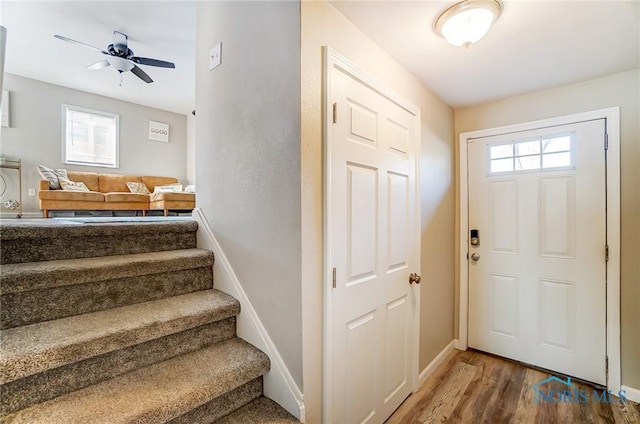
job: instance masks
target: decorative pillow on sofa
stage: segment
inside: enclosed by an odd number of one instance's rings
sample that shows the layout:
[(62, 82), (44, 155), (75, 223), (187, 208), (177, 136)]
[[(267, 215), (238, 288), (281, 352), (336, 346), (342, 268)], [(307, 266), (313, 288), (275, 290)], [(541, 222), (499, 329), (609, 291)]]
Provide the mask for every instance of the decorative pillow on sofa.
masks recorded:
[(52, 169), (40, 164), (38, 166), (38, 171), (42, 178), (48, 181), (50, 189), (55, 190), (61, 190), (61, 178), (68, 181), (67, 171), (64, 169)]
[(154, 188), (154, 193), (173, 192), (182, 192), (182, 184), (170, 184), (168, 185), (155, 186)]
[(150, 192), (145, 184), (141, 182), (126, 182), (126, 184), (128, 188), (131, 193), (142, 194), (150, 194)]
[(60, 185), (61, 183), (62, 190), (71, 191), (87, 192), (90, 191), (88, 187), (82, 182), (74, 182), (67, 179), (61, 179)]

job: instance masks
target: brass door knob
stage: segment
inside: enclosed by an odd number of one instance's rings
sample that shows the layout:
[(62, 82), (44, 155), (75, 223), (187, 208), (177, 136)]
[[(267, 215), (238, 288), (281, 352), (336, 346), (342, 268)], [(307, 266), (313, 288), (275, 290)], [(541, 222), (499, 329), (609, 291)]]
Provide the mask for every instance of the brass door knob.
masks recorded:
[(415, 273), (411, 273), (409, 277), (409, 283), (411, 284), (415, 283), (416, 284), (420, 284), (421, 280), (421, 277), (417, 274)]

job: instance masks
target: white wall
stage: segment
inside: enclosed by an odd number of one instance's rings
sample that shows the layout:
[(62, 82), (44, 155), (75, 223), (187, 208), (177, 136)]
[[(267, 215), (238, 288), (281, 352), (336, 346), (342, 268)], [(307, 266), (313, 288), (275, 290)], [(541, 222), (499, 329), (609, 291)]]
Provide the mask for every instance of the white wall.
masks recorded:
[(196, 124), (197, 122), (196, 117), (191, 113), (187, 115), (187, 144), (186, 142), (187, 152), (186, 151), (187, 159), (186, 168), (187, 176), (187, 184), (196, 184)]
[[(233, 2), (199, 2), (197, 12), (197, 55), (196, 72), (197, 92), (196, 175), (199, 207), (206, 217), (246, 293), (298, 386), (302, 388), (302, 370), (300, 206), (300, 6), (298, 2), (280, 1)], [(222, 41), (222, 65), (209, 72), (209, 50)]]
[(0, 93), (1, 93), (3, 86), (4, 66), (5, 54), (6, 42), (7, 32), (6, 27), (0, 26)]
[(640, 307), (640, 244), (640, 226), (638, 222), (640, 215), (640, 69), (629, 71), (575, 84), (514, 97), (484, 104), (455, 110), (456, 134), (477, 130), (531, 121), (618, 106), (621, 112), (621, 314), (622, 384), (640, 389), (640, 328), (638, 314)]
[(420, 334), (420, 370), (424, 369), (454, 337), (454, 122), (452, 109), (431, 92), (416, 78), (368, 38), (328, 3), (323, 1), (306, 2), (301, 3), (302, 20), (302, 251), (303, 310), (304, 392), (307, 422), (321, 422), (322, 407), (323, 279), (323, 209), (322, 104), (322, 45), (330, 47), (419, 107), (421, 111), (421, 176), (422, 246), (421, 269), (422, 276)]
[[(23, 211), (39, 213), (37, 197), (27, 196), (29, 188), (38, 189), (40, 177), (37, 171), (37, 163), (51, 167), (103, 173), (170, 176), (186, 182), (186, 158), (187, 120), (186, 116), (75, 90), (7, 73), (4, 78), (4, 88), (10, 91), (10, 128), (2, 127), (0, 151), (8, 156), (22, 158)], [(120, 114), (120, 168), (94, 167), (62, 164), (61, 152), (62, 134), (62, 103), (108, 112)], [(170, 124), (170, 143), (165, 143), (148, 140), (148, 120), (157, 121)]]

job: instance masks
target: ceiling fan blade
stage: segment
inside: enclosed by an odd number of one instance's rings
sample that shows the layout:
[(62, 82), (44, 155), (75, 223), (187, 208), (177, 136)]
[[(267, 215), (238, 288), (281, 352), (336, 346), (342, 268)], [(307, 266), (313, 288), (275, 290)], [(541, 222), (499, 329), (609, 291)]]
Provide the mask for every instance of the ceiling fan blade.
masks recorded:
[(116, 51), (120, 54), (126, 55), (128, 51), (127, 35), (118, 31), (113, 31), (113, 46)]
[(109, 54), (108, 53), (99, 48), (93, 46), (79, 41), (75, 40), (56, 34), (55, 33), (54, 37), (59, 39), (65, 41), (75, 44), (81, 45), (92, 49), (105, 54)]
[(132, 74), (133, 73), (145, 82), (148, 83), (152, 83), (153, 81), (149, 76), (149, 75), (145, 73), (142, 69), (137, 66), (133, 65), (135, 66), (131, 69)]
[(171, 62), (155, 59), (142, 57), (138, 57), (134, 56), (129, 59), (138, 64), (158, 67), (167, 68), (175, 68), (175, 64)]
[(105, 68), (109, 66), (110, 66), (110, 64), (108, 60), (104, 60), (100, 61), (86, 67), (88, 68), (85, 69), (92, 70), (96, 70)]

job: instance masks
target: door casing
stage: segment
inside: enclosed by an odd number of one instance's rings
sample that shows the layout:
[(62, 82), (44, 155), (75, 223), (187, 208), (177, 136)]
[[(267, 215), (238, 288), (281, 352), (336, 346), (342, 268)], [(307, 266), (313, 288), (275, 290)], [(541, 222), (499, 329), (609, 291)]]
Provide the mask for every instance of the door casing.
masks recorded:
[[(332, 295), (331, 240), (330, 240), (332, 224), (330, 220), (331, 202), (331, 151), (330, 126), (332, 122), (333, 105), (328, 101), (331, 84), (331, 75), (334, 69), (338, 69), (407, 110), (416, 116), (415, 143), (419, 143), (416, 151), (418, 155), (415, 172), (416, 177), (415, 188), (416, 204), (414, 228), (420, 229), (420, 162), (419, 158), (420, 146), (420, 109), (410, 102), (367, 73), (363, 71), (346, 58), (325, 45), (323, 49), (324, 62), (323, 71), (323, 152), (324, 156), (323, 165), (323, 183), (324, 187), (323, 200), (324, 256), (323, 260), (324, 304), (323, 377), (323, 418), (325, 422), (332, 422), (333, 416), (333, 407), (330, 402), (333, 379), (331, 372), (333, 368), (332, 359), (333, 351), (331, 330), (332, 306)], [(410, 348), (411, 353), (410, 366), (414, 371), (410, 377), (411, 392), (417, 391), (419, 384), (420, 286), (420, 285), (413, 285), (414, 296), (418, 301), (415, 306), (413, 317), (414, 326)], [(420, 265), (420, 238), (416, 237), (415, 246), (410, 246), (416, 257), (415, 263)], [(419, 269), (413, 272), (421, 273)]]
[(459, 199), (459, 271), (460, 279), (459, 302), (459, 323), (456, 349), (464, 350), (468, 349), (468, 291), (469, 287), (467, 251), (469, 230), (468, 221), (469, 215), (468, 198), (469, 200), (467, 166), (468, 162), (467, 151), (467, 140), (545, 128), (598, 119), (605, 119), (608, 139), (606, 174), (607, 208), (607, 243), (609, 247), (609, 259), (606, 272), (607, 283), (606, 294), (606, 349), (608, 360), (607, 388), (616, 393), (621, 389), (620, 363), (620, 112), (619, 107), (615, 107), (542, 120), (463, 133), (459, 136), (459, 180), (460, 184)]

